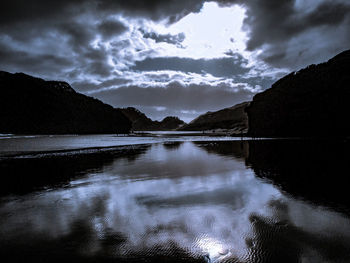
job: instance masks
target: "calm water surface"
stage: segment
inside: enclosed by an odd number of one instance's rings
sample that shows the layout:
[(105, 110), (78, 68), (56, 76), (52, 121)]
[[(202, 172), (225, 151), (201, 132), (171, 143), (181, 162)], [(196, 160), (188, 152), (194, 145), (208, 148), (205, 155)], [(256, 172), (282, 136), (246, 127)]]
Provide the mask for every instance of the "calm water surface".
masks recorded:
[(3, 262), (25, 262), (31, 260), (38, 262), (243, 262), (350, 262), (350, 225), (346, 191), (342, 197), (343, 176), (348, 174), (348, 143), (341, 142), (235, 141), (195, 141), (159, 143), (111, 149), (101, 152), (64, 155), (45, 154), (4, 158), (0, 159), (0, 172), (3, 183), (0, 189), (0, 255)]

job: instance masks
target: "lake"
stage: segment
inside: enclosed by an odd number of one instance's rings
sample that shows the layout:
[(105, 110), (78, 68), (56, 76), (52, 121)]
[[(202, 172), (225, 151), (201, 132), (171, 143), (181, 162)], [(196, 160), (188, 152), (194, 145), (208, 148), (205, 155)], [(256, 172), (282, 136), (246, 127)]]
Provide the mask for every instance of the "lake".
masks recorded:
[(241, 140), (232, 138), (200, 136), (188, 137), (181, 136), (117, 137), (93, 135), (95, 136), (62, 136), (12, 137), (0, 139), (0, 171), (2, 183), (0, 187), (0, 256), (3, 262), (24, 262), (28, 261), (45, 262), (350, 262), (350, 220), (347, 179), (350, 169), (349, 142), (344, 140)]

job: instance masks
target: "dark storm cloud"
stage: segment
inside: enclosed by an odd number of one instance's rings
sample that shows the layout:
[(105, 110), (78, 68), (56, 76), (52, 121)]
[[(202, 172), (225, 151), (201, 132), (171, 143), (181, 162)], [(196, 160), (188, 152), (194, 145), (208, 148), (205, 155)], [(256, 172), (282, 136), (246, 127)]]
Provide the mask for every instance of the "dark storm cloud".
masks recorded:
[[(66, 76), (65, 72), (70, 71), (68, 76), (72, 77), (90, 73), (99, 77), (107, 77), (112, 72), (112, 68), (107, 62), (107, 53), (101, 50), (99, 55), (95, 59), (91, 53), (91, 46), (97, 35), (101, 35), (105, 39), (109, 39), (126, 31), (127, 27), (122, 23), (109, 15), (125, 14), (136, 17), (142, 16), (146, 18), (159, 19), (177, 19), (191, 11), (199, 11), (202, 1), (142, 1), (106, 0), (102, 1), (90, 0), (86, 1), (80, 0), (55, 0), (51, 1), (35, 0), (30, 1), (15, 0), (3, 2), (0, 11), (0, 38), (4, 47), (0, 58), (3, 70), (9, 70), (33, 72), (42, 77), (52, 77), (58, 75)], [(163, 36), (163, 41), (181, 41), (182, 35), (167, 38)], [(77, 68), (72, 70), (66, 67), (62, 61), (68, 59)], [(41, 59), (46, 59), (41, 61), (46, 67), (35, 67), (36, 63), (40, 64)], [(55, 68), (55, 73), (48, 72), (51, 68)], [(34, 66), (30, 67), (32, 61), (36, 57)], [(21, 59), (16, 56), (25, 52)], [(31, 60), (22, 61), (31, 56)], [(4, 52), (11, 47), (11, 52)], [(129, 61), (133, 59), (130, 53)], [(94, 49), (102, 49), (100, 46)], [(14, 65), (18, 61), (17, 67)]]
[[(311, 13), (305, 16), (305, 23), (310, 26), (329, 25), (337, 25), (342, 22), (345, 18), (349, 16), (350, 7), (349, 3), (325, 2), (318, 6), (316, 10), (315, 10)], [(299, 27), (303, 26), (302, 25), (301, 26), (299, 22)]]
[(33, 21), (49, 19), (61, 19), (69, 13), (72, 13), (72, 9), (79, 5), (85, 2), (82, 0), (55, 0), (51, 1), (39, 0), (32, 0), (29, 2), (25, 0), (13, 0), (11, 1), (3, 1), (1, 5), (0, 14), (0, 26), (5, 25), (25, 22), (26, 21)]
[(168, 70), (188, 72), (203, 74), (208, 73), (214, 76), (219, 77), (233, 77), (237, 75), (243, 74), (249, 71), (249, 69), (246, 65), (247, 61), (241, 55), (237, 54), (236, 57), (229, 57), (209, 59), (193, 59), (189, 58), (169, 57), (148, 58), (141, 61), (137, 61), (131, 69), (139, 71), (153, 71)]
[(183, 42), (185, 38), (185, 34), (184, 33), (180, 33), (175, 35), (169, 34), (159, 34), (155, 32), (144, 32), (140, 31), (143, 33), (143, 37), (155, 40), (156, 43), (163, 42), (164, 42), (175, 45), (179, 47), (181, 47), (181, 43)]
[(108, 63), (108, 52), (103, 46), (99, 46), (95, 48), (91, 47), (85, 47), (83, 51), (80, 52), (80, 55), (75, 58), (75, 61), (77, 65), (76, 71), (78, 71), (82, 74), (89, 74), (99, 77), (103, 77), (105, 78), (110, 77), (114, 68)]
[(114, 20), (107, 20), (105, 21), (104, 21), (98, 25), (98, 30), (105, 39), (108, 39), (112, 37), (120, 34), (126, 31), (127, 29), (127, 28), (122, 22)]
[(20, 72), (20, 71), (32, 74), (36, 74), (39, 72), (42, 74), (51, 74), (56, 72), (60, 72), (64, 68), (69, 68), (73, 66), (73, 64), (71, 60), (64, 57), (52, 55), (53, 54), (34, 54), (29, 52), (21, 51), (14, 50), (0, 42), (0, 68), (5, 68), (11, 72)]
[[(21, 0), (5, 1), (0, 9), (0, 38), (4, 46), (2, 54), (11, 47), (11, 51), (0, 57), (3, 70), (23, 71), (47, 78), (54, 77), (68, 77), (73, 79), (83, 75), (87, 76), (91, 74), (90, 78), (108, 78), (112, 73), (113, 69), (107, 59), (111, 58), (115, 63), (126, 64), (118, 56), (121, 46), (116, 52), (114, 48), (108, 53), (99, 45), (92, 53), (92, 43), (99, 34), (104, 40), (108, 40), (125, 32), (129, 28), (116, 19), (116, 15), (126, 15), (136, 17), (150, 18), (155, 20), (164, 19), (175, 21), (191, 11), (199, 11), (203, 1), (142, 1), (106, 0), (102, 1), (92, 0), (55, 0), (51, 1), (35, 0), (29, 2)], [(158, 41), (176, 42), (180, 43), (183, 39), (183, 34), (173, 36), (159, 35)], [(123, 58), (129, 63), (133, 61), (135, 53), (131, 52)], [(61, 60), (71, 60), (75, 68), (65, 66)], [(153, 51), (149, 49), (138, 53), (138, 56), (145, 56)], [(17, 58), (18, 54), (24, 53), (22, 60)], [(36, 67), (42, 58), (41, 64), (46, 67)], [(28, 56), (33, 59), (24, 61)], [(30, 66), (36, 56), (34, 65)], [(50, 73), (50, 68), (56, 71)]]
[[(216, 0), (223, 5), (240, 4), (246, 8), (246, 17), (244, 21), (244, 27), (250, 33), (247, 45), (248, 50), (263, 50), (261, 59), (274, 66), (292, 68), (304, 66), (311, 63), (319, 62), (325, 58), (330, 57), (350, 46), (350, 17), (350, 2), (343, 0), (334, 1), (326, 0), (312, 3), (317, 8), (305, 11), (303, 7), (297, 9), (295, 0)], [(50, 1), (38, 0), (25, 1), (21, 0), (4, 1), (0, 10), (0, 32), (14, 39), (27, 43), (38, 38), (44, 40), (56, 32), (58, 42), (68, 38), (72, 49), (78, 53), (87, 45), (89, 45), (94, 37), (99, 34), (106, 38), (123, 33), (126, 28), (118, 21), (109, 20), (109, 15), (122, 14), (130, 16), (149, 18), (154, 20), (167, 19), (171, 23), (191, 12), (198, 12), (205, 1), (201, 0), (153, 0), (149, 1), (139, 0), (105, 0), (101, 1), (93, 0), (54, 0)], [(155, 33), (146, 33), (145, 37), (151, 38), (158, 42), (162, 41), (175, 44), (181, 42), (183, 36), (159, 35)], [(313, 37), (310, 41), (307, 37), (310, 31)], [(83, 15), (87, 16), (83, 19), (76, 19)], [(91, 20), (98, 24), (92, 25)], [(319, 53), (319, 59), (314, 61)]]
[[(227, 1), (223, 0), (219, 2), (226, 4), (236, 2), (246, 6), (246, 17), (244, 21), (244, 27), (249, 33), (249, 38), (247, 44), (247, 49), (252, 51), (262, 49), (261, 59), (270, 64), (277, 67), (284, 67), (293, 69), (313, 63), (318, 63), (350, 47), (350, 3), (347, 1), (321, 1), (316, 4), (316, 8), (310, 10), (304, 10), (303, 6), (297, 9), (295, 0), (274, 0), (256, 1), (252, 0), (244, 1)], [(311, 39), (308, 37), (312, 35)]]
[(55, 18), (59, 20), (89, 11), (94, 12), (99, 12), (103, 14), (109, 14), (122, 13), (134, 16), (142, 16), (157, 20), (166, 18), (173, 22), (177, 20), (191, 12), (198, 12), (202, 6), (203, 0), (146, 0), (148, 1), (140, 0), (99, 0), (53, 0), (49, 1), (43, 0), (31, 0), (30, 2), (23, 0), (14, 0), (4, 2), (0, 11), (0, 24), (16, 23), (18, 22), (51, 19)]
[(153, 87), (143, 88), (135, 86), (129, 86), (95, 93), (94, 96), (116, 107), (136, 106), (151, 107), (163, 107), (174, 110), (190, 110), (201, 111), (213, 110), (231, 106), (241, 101), (250, 100), (253, 94), (243, 86), (239, 86), (235, 89), (223, 86), (215, 87), (207, 85), (197, 85), (193, 84), (186, 86), (174, 81), (165, 87)]
[(63, 23), (58, 25), (57, 29), (59, 33), (59, 35), (64, 37), (65, 36), (69, 38), (69, 42), (70, 46), (75, 52), (79, 52), (84, 50), (85, 48), (89, 47), (89, 43), (95, 38), (95, 34), (96, 32), (86, 25), (81, 23), (73, 22), (69, 22)]
[(248, 1), (247, 4), (248, 7), (247, 16), (245, 20), (245, 25), (249, 26), (250, 34), (250, 38), (247, 44), (248, 50), (253, 50), (265, 44), (286, 41), (302, 32), (309, 30), (311, 28), (322, 26), (335, 26), (340, 24), (349, 14), (350, 8), (350, 4), (340, 3), (335, 1), (331, 2), (328, 1), (321, 4), (314, 10), (308, 13), (303, 13), (302, 10), (296, 10), (294, 0), (276, 1)]
[(93, 75), (103, 77), (109, 77), (111, 74), (113, 70), (113, 67), (106, 62), (98, 61), (94, 61), (90, 63), (89, 63), (84, 72)]

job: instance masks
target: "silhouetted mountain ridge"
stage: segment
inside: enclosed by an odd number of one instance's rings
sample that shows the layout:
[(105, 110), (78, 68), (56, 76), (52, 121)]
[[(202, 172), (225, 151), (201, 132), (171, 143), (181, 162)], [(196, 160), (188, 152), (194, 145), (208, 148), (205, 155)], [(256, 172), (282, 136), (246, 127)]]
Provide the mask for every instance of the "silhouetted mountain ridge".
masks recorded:
[(349, 90), (350, 78), (349, 70), (350, 66), (350, 50), (347, 50), (334, 57), (327, 62), (316, 65), (311, 65), (299, 71), (290, 73), (273, 84), (271, 88), (254, 96), (253, 100), (247, 108), (249, 123), (249, 135), (254, 136), (306, 137), (321, 136), (350, 136), (350, 127), (348, 122), (349, 114), (350, 88)]
[(228, 108), (227, 108), (214, 112), (208, 112), (198, 117), (192, 121), (188, 124), (180, 128), (180, 130), (189, 131), (200, 131), (205, 130), (224, 129), (228, 129), (238, 133), (245, 133), (248, 128), (248, 119), (247, 115), (245, 111), (245, 107), (250, 103), (248, 102), (244, 102)]
[(132, 125), (126, 116), (119, 110), (96, 99), (76, 92), (68, 83), (60, 81), (47, 81), (27, 75), (23, 73), (11, 73), (0, 71), (0, 133), (41, 134), (78, 134), (101, 133), (128, 133)]
[(161, 121), (154, 121), (149, 118), (143, 113), (137, 109), (133, 107), (128, 107), (126, 108), (122, 108), (120, 109), (124, 114), (126, 116), (131, 120), (133, 130), (138, 131), (144, 131), (167, 130), (172, 130), (176, 129), (185, 124), (185, 122), (184, 122), (177, 117), (173, 116), (170, 116), (166, 117)]

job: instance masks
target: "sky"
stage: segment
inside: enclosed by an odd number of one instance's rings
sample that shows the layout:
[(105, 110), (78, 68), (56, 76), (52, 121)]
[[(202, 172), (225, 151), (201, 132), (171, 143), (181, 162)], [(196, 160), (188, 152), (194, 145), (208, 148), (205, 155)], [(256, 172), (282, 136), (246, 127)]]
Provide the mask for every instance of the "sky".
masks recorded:
[(0, 11), (0, 70), (12, 72), (22, 72), (49, 80), (65, 80), (77, 91), (97, 98), (115, 107), (136, 107), (154, 120), (160, 120), (167, 116), (177, 116), (188, 122), (203, 113), (229, 107), (241, 102), (251, 100), (254, 95), (270, 87), (272, 83), (289, 72), (298, 70), (308, 65), (323, 62), (342, 51), (350, 48), (350, 1), (346, 0), (218, 0), (214, 1), (194, 0), (50, 0), (12, 0), (3, 2)]

